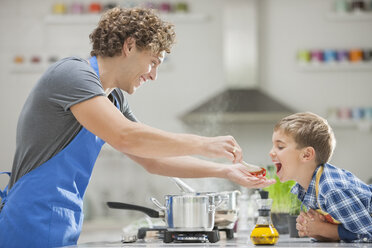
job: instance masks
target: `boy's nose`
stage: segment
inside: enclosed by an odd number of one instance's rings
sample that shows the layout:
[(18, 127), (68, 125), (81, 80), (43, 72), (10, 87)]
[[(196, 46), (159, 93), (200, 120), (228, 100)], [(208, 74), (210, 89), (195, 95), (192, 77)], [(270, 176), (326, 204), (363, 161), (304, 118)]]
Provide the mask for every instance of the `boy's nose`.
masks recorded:
[(272, 148), (269, 153), (270, 157), (273, 158), (274, 158), (276, 154), (275, 153), (273, 150), (273, 148)]

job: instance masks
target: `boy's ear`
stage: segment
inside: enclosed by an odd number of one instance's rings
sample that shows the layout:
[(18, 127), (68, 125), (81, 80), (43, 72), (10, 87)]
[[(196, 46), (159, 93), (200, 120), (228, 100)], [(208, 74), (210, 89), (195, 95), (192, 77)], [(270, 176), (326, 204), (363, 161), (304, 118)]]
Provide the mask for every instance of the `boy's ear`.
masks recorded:
[(128, 56), (131, 51), (132, 51), (136, 44), (135, 39), (131, 37), (127, 38), (124, 42), (122, 49), (122, 54), (126, 56)]
[(300, 157), (301, 155), (301, 158), (304, 162), (309, 161), (315, 159), (315, 155), (316, 156), (314, 148), (309, 146), (310, 147), (303, 148), (303, 152), (302, 150)]

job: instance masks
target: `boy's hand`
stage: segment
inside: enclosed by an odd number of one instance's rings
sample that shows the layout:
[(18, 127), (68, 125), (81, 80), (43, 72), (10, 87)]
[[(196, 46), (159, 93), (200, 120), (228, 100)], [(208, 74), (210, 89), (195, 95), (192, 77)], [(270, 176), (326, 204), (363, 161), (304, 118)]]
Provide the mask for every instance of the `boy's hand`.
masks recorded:
[(310, 209), (307, 213), (303, 212), (302, 211), (298, 217), (297, 216), (296, 223), (297, 221), (296, 227), (298, 231), (300, 237), (302, 237), (306, 236), (315, 238), (320, 235), (319, 231), (321, 230), (323, 224), (326, 222), (325, 217), (314, 210)]
[(308, 236), (316, 239), (323, 242), (332, 242), (339, 241), (338, 230), (338, 225), (328, 223), (323, 215), (320, 214), (311, 208), (307, 213), (301, 212), (297, 219), (296, 227), (298, 231), (300, 237)]

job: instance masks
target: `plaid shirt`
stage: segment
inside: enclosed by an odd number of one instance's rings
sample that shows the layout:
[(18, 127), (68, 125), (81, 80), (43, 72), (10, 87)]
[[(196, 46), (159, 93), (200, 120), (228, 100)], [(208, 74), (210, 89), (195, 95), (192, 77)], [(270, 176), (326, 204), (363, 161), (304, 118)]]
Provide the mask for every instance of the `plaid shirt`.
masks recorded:
[(350, 172), (333, 166), (329, 164), (324, 164), (324, 170), (320, 178), (319, 185), (319, 196), (317, 200), (315, 187), (316, 181), (316, 173), (320, 167), (316, 169), (307, 191), (297, 183), (291, 190), (291, 193), (296, 194), (301, 201), (303, 205), (310, 209), (319, 209), (317, 201), (318, 200), (322, 210), (326, 212), (341, 223), (338, 228), (338, 232), (341, 240), (349, 242), (372, 242), (372, 185), (368, 185), (364, 183)]

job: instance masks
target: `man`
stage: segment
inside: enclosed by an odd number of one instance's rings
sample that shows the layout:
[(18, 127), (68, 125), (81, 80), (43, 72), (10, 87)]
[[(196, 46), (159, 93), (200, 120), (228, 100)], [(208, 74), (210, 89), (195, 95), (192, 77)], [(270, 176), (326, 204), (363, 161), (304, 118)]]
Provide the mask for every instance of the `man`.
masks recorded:
[[(17, 247), (22, 246), (45, 247), (71, 245), (76, 244), (82, 225), (82, 201), (95, 161), (104, 142), (127, 155), (151, 173), (179, 177), (212, 177), (227, 178), (241, 185), (249, 187), (264, 187), (275, 182), (262, 177), (253, 177), (244, 165), (239, 164), (242, 159), (241, 149), (232, 136), (208, 137), (186, 134), (178, 134), (162, 131), (137, 122), (121, 90), (131, 94), (145, 82), (155, 80), (157, 76), (157, 70), (176, 39), (172, 24), (164, 22), (149, 10), (143, 9), (128, 9), (114, 8), (104, 14), (97, 27), (90, 36), (93, 47), (90, 62), (74, 57), (66, 58), (54, 64), (47, 70), (33, 89), (25, 103), (18, 122), (17, 131), (17, 144), (9, 187), (9, 191), (2, 192), (2, 209), (0, 213), (0, 247)], [(211, 158), (227, 158), (235, 164), (231, 165), (221, 164), (191, 157), (188, 155), (199, 155)]]

